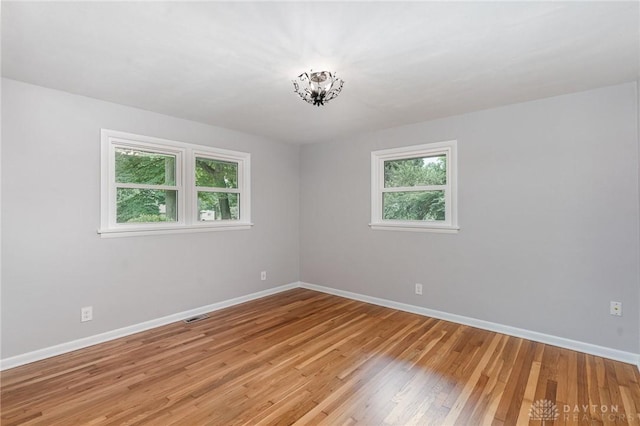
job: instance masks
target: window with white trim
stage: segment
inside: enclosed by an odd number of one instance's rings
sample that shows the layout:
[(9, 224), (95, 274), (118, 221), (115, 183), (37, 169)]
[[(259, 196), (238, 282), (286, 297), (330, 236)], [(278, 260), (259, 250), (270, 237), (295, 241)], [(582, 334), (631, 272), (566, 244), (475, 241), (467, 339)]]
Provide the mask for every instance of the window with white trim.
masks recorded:
[(246, 229), (251, 226), (250, 213), (250, 154), (167, 140), (103, 129), (101, 134), (102, 144), (102, 183), (101, 226), (99, 233), (105, 236), (147, 235), (161, 233)]
[(371, 154), (371, 220), (371, 229), (446, 232), (458, 232), (457, 219), (457, 141), (444, 142), (374, 151)]

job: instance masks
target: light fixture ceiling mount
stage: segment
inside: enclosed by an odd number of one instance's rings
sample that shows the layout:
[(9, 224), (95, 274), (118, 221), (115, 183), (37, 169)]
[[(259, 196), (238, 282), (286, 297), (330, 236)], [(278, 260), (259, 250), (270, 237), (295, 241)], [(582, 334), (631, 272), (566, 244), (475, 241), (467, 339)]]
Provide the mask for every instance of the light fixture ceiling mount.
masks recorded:
[(345, 82), (334, 74), (328, 71), (323, 71), (315, 72), (311, 69), (310, 72), (306, 72), (299, 75), (297, 79), (293, 80), (294, 90), (302, 99), (311, 104), (317, 106), (323, 105), (339, 95)]

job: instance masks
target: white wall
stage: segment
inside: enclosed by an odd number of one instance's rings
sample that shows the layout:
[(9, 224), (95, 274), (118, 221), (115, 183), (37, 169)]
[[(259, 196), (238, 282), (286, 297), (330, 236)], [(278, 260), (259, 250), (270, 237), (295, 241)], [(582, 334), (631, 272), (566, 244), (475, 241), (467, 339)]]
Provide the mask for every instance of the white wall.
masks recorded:
[[(505, 107), (301, 147), (301, 281), (397, 301), (635, 353), (639, 347), (639, 235), (637, 95), (635, 83), (621, 85)], [(377, 149), (442, 141), (458, 139), (459, 173), (459, 219), (461, 230), (458, 234), (420, 233), (370, 230), (370, 152)], [(624, 302), (624, 317), (609, 316), (611, 299)], [(424, 283), (424, 296), (413, 295), (414, 283)]]
[[(257, 137), (5, 79), (2, 80), (2, 359), (296, 281), (300, 280), (637, 353), (640, 348), (639, 234), (638, 90), (632, 83), (448, 118), (299, 148)], [(246, 231), (102, 239), (96, 233), (99, 223), (99, 128), (108, 128), (164, 138), (252, 152), (253, 229)], [(370, 150), (458, 139), (461, 231), (456, 235), (369, 230)], [(609, 300), (624, 301), (624, 317), (618, 318), (608, 315)], [(95, 320), (80, 324), (80, 306), (94, 305)], [(425, 285), (425, 296), (414, 296), (412, 285), (418, 281)], [(269, 281), (259, 282), (259, 270), (269, 270)]]
[[(299, 276), (299, 147), (274, 142), (262, 138), (9, 80), (2, 79), (2, 313), (2, 358), (8, 357), (149, 320), (296, 281)], [(255, 224), (251, 230), (107, 239), (101, 239), (96, 232), (100, 222), (100, 128), (106, 128), (145, 135), (248, 152), (252, 153), (252, 218)], [(80, 306), (94, 306), (94, 321), (80, 324)], [(268, 270), (268, 281), (259, 281), (260, 270)]]

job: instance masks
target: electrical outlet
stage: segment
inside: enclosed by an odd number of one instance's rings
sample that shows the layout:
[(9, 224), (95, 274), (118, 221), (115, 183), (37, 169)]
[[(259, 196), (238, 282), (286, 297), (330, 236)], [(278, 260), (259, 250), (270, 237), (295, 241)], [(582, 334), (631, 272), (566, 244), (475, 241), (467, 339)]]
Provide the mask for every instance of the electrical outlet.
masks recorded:
[(415, 294), (420, 295), (424, 294), (423, 293), (423, 285), (419, 283), (416, 283), (415, 286)]
[(621, 302), (611, 301), (610, 304), (610, 315), (618, 316), (622, 316), (622, 304)]
[(262, 281), (265, 281), (267, 278), (267, 271), (261, 271), (261, 273), (260, 277)]
[(92, 306), (88, 306), (90, 307), (85, 307), (81, 308), (81, 322), (91, 321), (93, 318), (93, 313)]

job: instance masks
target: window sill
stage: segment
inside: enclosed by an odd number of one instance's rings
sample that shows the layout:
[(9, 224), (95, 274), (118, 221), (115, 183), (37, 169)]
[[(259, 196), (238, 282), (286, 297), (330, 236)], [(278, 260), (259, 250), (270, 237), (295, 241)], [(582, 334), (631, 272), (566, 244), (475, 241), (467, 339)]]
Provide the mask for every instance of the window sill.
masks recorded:
[(418, 224), (415, 225), (411, 224), (397, 224), (375, 223), (370, 223), (369, 226), (372, 230), (397, 231), (420, 232), (445, 233), (459, 233), (460, 228), (456, 226), (433, 226)]
[(200, 225), (192, 226), (182, 226), (155, 228), (120, 229), (100, 229), (97, 231), (101, 238), (113, 238), (156, 235), (177, 234), (222, 231), (245, 230), (250, 229), (255, 224), (251, 223), (230, 223), (211, 226)]

